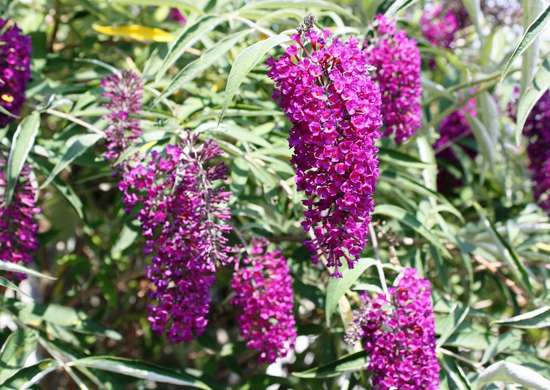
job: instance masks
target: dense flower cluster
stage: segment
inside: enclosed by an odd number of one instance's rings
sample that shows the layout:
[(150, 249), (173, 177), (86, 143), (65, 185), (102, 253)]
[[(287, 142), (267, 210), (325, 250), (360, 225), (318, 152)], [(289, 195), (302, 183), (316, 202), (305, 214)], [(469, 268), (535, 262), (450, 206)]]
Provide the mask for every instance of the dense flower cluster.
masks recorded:
[[(36, 206), (36, 201), (38, 189), (36, 184), (31, 177), (31, 169), (29, 165), (24, 165), (22, 170), (12, 198), (10, 204), (6, 206), (5, 198), (0, 204), (0, 260), (16, 263), (28, 263), (32, 261), (32, 255), (38, 248), (37, 234), (38, 230), (38, 226), (35, 220), (35, 215), (40, 211)], [(6, 161), (5, 157), (0, 156), (0, 191), (5, 195), (7, 182), (5, 173)]]
[(379, 84), (382, 97), (382, 112), (386, 137), (394, 133), (396, 142), (400, 143), (412, 136), (421, 125), (421, 79), (420, 75), (421, 69), (421, 58), (416, 42), (408, 37), (405, 31), (396, 29), (395, 22), (389, 20), (380, 14), (377, 19), (376, 37), (372, 43), (367, 49), (370, 63), (376, 70), (376, 80)]
[[(433, 146), (436, 152), (436, 156), (439, 160), (451, 165), (459, 166), (459, 161), (451, 147), (460, 140), (473, 139), (471, 128), (467, 119), (466, 114), (476, 116), (476, 103), (475, 99), (470, 99), (464, 107), (446, 116), (441, 122), (439, 128), (439, 137)], [(451, 174), (445, 169), (440, 169), (438, 173), (437, 183), (438, 190), (446, 192), (462, 185), (462, 181)], [(461, 143), (460, 146), (463, 151), (472, 158), (478, 153), (474, 150)]]
[[(25, 99), (25, 93), (28, 82), (31, 76), (31, 38), (21, 34), (21, 31), (13, 22), (0, 18), (0, 106), (1, 106), (15, 116), (19, 115)], [(10, 116), (0, 113), (0, 127), (3, 127), (10, 123), (14, 118)]]
[(293, 37), (297, 44), (288, 48), (285, 54), (277, 60), (272, 58), (267, 62), (270, 67), (269, 75), (276, 83), (274, 98), (283, 109), (293, 125), (288, 142), (294, 150), (292, 162), (296, 172), (297, 187), (306, 194), (304, 229), (312, 232), (314, 238), (306, 243), (314, 255), (314, 262), (321, 257), (326, 258), (327, 266), (334, 269), (333, 274), (338, 277), (343, 258), (352, 267), (366, 244), (370, 216), (374, 206), (373, 197), (379, 172), (375, 140), (380, 137), (381, 117), (381, 99), (378, 86), (370, 77), (368, 71), (368, 56), (353, 38), (346, 42), (335, 39), (329, 41), (330, 33), (310, 30)]
[[(550, 93), (548, 90), (534, 106), (526, 121), (523, 129), (523, 133), (529, 140), (527, 151), (529, 159), (529, 166), (531, 173), (533, 185), (533, 194), (538, 203), (541, 208), (550, 213)], [(515, 118), (515, 107), (512, 107), (510, 114)], [(518, 89), (515, 94), (520, 94)]]
[(233, 303), (239, 309), (238, 320), (241, 333), (249, 348), (260, 351), (259, 362), (273, 363), (277, 358), (286, 356), (286, 355), (295, 342), (297, 334), (295, 320), (293, 314), (293, 298), (292, 281), (287, 261), (279, 250), (268, 251), (268, 242), (262, 238), (253, 241), (249, 257), (245, 258), (243, 267), (235, 271), (232, 282), (232, 286), (235, 292)]
[(170, 10), (169, 15), (170, 19), (178, 23), (183, 26), (187, 23), (187, 19), (185, 15), (177, 8), (173, 6)]
[(227, 222), (231, 215), (227, 205), (230, 194), (215, 186), (216, 182), (226, 177), (225, 165), (212, 161), (221, 154), (220, 148), (211, 140), (198, 147), (195, 135), (189, 135), (181, 145), (169, 145), (161, 152), (153, 151), (148, 162), (131, 163), (125, 166), (119, 187), (122, 192), (126, 209), (129, 213), (136, 207), (141, 207), (137, 217), (140, 222), (146, 242), (145, 253), (154, 255), (146, 275), (154, 286), (151, 297), (154, 302), (149, 309), (149, 319), (155, 332), (160, 333), (168, 329), (168, 337), (172, 342), (188, 341), (203, 332), (207, 323), (210, 300), (210, 288), (214, 282), (217, 264), (228, 264), (231, 260), (231, 249), (227, 244), (226, 234), (231, 230)]
[(468, 15), (465, 9), (459, 0), (451, 0), (444, 3), (433, 4), (426, 9), (421, 17), (420, 22), (422, 34), (428, 41), (434, 45), (446, 48), (450, 48), (456, 37), (456, 33), (466, 25), (468, 19)]
[(131, 71), (123, 71), (123, 72), (111, 75), (102, 80), (101, 84), (104, 90), (103, 95), (108, 101), (105, 107), (109, 110), (105, 117), (108, 124), (105, 134), (107, 151), (106, 150), (105, 157), (110, 160), (116, 160), (122, 151), (126, 149), (130, 144), (142, 134), (139, 121), (135, 116), (141, 110), (143, 89), (143, 82), (139, 75)]
[(433, 310), (431, 300), (431, 286), (428, 280), (418, 277), (416, 270), (408, 268), (404, 270), (396, 286), (389, 289), (389, 298), (381, 293), (373, 299), (367, 299), (365, 307), (355, 314), (354, 323), (348, 334), (348, 340), (354, 342), (360, 340), (369, 356), (368, 370), (372, 375), (373, 389), (378, 390), (437, 390), (439, 383), (439, 367), (435, 351), (435, 330)]

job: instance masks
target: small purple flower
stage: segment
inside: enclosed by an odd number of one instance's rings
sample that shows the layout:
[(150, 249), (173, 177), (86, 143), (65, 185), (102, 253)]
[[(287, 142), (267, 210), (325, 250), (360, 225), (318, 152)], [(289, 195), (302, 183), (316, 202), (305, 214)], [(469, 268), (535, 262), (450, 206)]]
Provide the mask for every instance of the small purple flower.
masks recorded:
[[(31, 262), (33, 253), (38, 249), (38, 241), (37, 239), (38, 227), (35, 217), (40, 211), (36, 204), (38, 189), (36, 183), (31, 177), (31, 165), (25, 164), (21, 172), (12, 198), (10, 204), (6, 206), (5, 198), (0, 204), (0, 260), (16, 263), (20, 263), (27, 264)], [(5, 195), (6, 187), (7, 183), (5, 171), (6, 165), (6, 159), (0, 155), (0, 190)], [(21, 274), (17, 274), (19, 279)]]
[(396, 143), (401, 143), (411, 137), (421, 126), (421, 96), (422, 92), (420, 75), (421, 67), (421, 60), (416, 41), (408, 37), (405, 31), (397, 30), (394, 22), (387, 19), (382, 15), (377, 16), (376, 37), (367, 48), (370, 64), (375, 67), (375, 78), (380, 87), (382, 99), (382, 111), (385, 130), (385, 137), (395, 133)]
[(280, 250), (268, 251), (268, 242), (263, 239), (257, 239), (252, 242), (251, 256), (245, 258), (243, 267), (234, 272), (232, 286), (235, 292), (233, 303), (239, 310), (238, 321), (241, 333), (249, 348), (260, 351), (259, 362), (272, 363), (278, 358), (286, 356), (289, 351), (294, 345), (297, 334), (295, 321), (293, 313), (293, 299), (292, 280), (287, 262)]
[(439, 386), (439, 373), (440, 369), (435, 352), (436, 346), (434, 317), (431, 299), (431, 286), (428, 280), (418, 277), (415, 269), (407, 268), (403, 272), (395, 286), (389, 289), (389, 297), (379, 293), (374, 299), (367, 299), (363, 308), (354, 314), (354, 322), (347, 335), (348, 341), (353, 342), (361, 340), (369, 358), (368, 370), (371, 374), (373, 389), (378, 390), (437, 390)]
[(433, 4), (425, 10), (420, 20), (422, 33), (427, 40), (434, 45), (446, 48), (450, 48), (456, 37), (456, 33), (461, 29), (467, 25), (468, 20), (468, 16), (467, 12), (459, 0), (451, 0), (444, 3)]
[(127, 212), (131, 213), (134, 208), (140, 208), (137, 215), (145, 240), (145, 254), (153, 254), (153, 260), (147, 271), (147, 276), (154, 288), (149, 297), (155, 302), (149, 306), (149, 320), (154, 331), (160, 334), (167, 329), (168, 337), (172, 342), (190, 341), (194, 337), (202, 334), (206, 326), (210, 302), (210, 288), (214, 282), (217, 264), (226, 265), (232, 261), (232, 248), (228, 245), (226, 236), (231, 229), (227, 222), (231, 216), (227, 205), (230, 194), (215, 184), (226, 177), (226, 167), (214, 160), (221, 155), (221, 149), (211, 140), (199, 146), (195, 135), (189, 134), (180, 145), (169, 145), (161, 152), (153, 151), (146, 162), (131, 162), (123, 167), (122, 179), (119, 185)]
[(169, 14), (169, 18), (174, 21), (178, 23), (182, 26), (183, 26), (187, 23), (187, 19), (185, 15), (177, 8), (173, 6), (170, 10)]
[(104, 156), (110, 160), (116, 160), (127, 147), (142, 134), (139, 120), (135, 117), (141, 109), (142, 104), (143, 82), (139, 75), (132, 71), (124, 71), (120, 73), (111, 75), (102, 80), (101, 85), (104, 90), (103, 95), (108, 101), (106, 107), (109, 111), (104, 118), (108, 122), (108, 126), (105, 132), (107, 150)]
[(272, 58), (267, 62), (270, 68), (269, 75), (275, 82), (274, 98), (285, 112), (294, 127), (290, 130), (289, 143), (294, 150), (292, 162), (296, 172), (296, 181), (298, 189), (306, 194), (303, 228), (313, 234), (313, 239), (305, 243), (312, 253), (315, 263), (321, 257), (326, 258), (326, 265), (331, 268), (334, 276), (340, 276), (339, 269), (345, 259), (352, 268), (366, 244), (368, 228), (374, 206), (373, 196), (379, 174), (376, 141), (380, 136), (381, 118), (381, 99), (378, 86), (370, 77), (368, 71), (368, 54), (359, 47), (357, 40), (352, 38), (345, 42), (331, 38), (328, 30), (321, 33), (311, 30), (293, 36), (295, 43), (277, 60)]
[[(21, 34), (21, 30), (11, 21), (0, 18), (0, 106), (15, 116), (19, 115), (25, 100), (25, 92), (31, 76), (31, 38)], [(0, 127), (4, 127), (13, 121), (13, 117), (0, 113)]]

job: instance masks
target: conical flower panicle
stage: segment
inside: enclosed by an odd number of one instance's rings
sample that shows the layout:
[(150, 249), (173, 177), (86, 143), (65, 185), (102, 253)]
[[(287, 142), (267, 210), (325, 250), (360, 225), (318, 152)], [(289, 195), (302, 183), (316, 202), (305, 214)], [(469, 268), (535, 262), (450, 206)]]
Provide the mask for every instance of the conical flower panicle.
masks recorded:
[[(1, 194), (0, 211), (0, 260), (16, 263), (20, 263), (27, 264), (31, 262), (33, 253), (38, 249), (38, 225), (35, 219), (40, 210), (36, 205), (36, 201), (38, 194), (38, 190), (37, 183), (31, 178), (31, 165), (25, 164), (19, 176), (10, 204), (6, 206), (6, 201), (5, 196), (6, 192), (7, 180), (5, 172), (6, 168), (6, 158), (0, 155), (0, 190)], [(17, 274), (16, 278), (22, 278), (22, 274)]]
[(132, 71), (123, 71), (123, 72), (110, 75), (102, 80), (101, 85), (103, 88), (103, 95), (107, 100), (106, 107), (109, 111), (104, 117), (108, 124), (105, 133), (107, 151), (105, 153), (105, 158), (112, 160), (118, 159), (119, 155), (139, 137), (142, 133), (139, 120), (135, 117), (141, 109), (142, 104), (143, 84), (141, 77)]
[(257, 350), (261, 353), (258, 358), (260, 362), (273, 363), (277, 358), (286, 356), (294, 344), (297, 336), (296, 325), (293, 313), (293, 299), (292, 280), (287, 262), (280, 250), (268, 251), (268, 241), (261, 239), (257, 239), (252, 243), (251, 256), (245, 258), (243, 267), (234, 272), (232, 284), (235, 294), (233, 303), (239, 311), (238, 316), (238, 322), (241, 333), (249, 348)]
[[(25, 101), (25, 92), (31, 76), (31, 38), (22, 34), (20, 29), (11, 21), (0, 18), (0, 105), (14, 116), (18, 116)], [(0, 127), (4, 127), (14, 120), (14, 117), (0, 113)]]
[(163, 152), (153, 151), (147, 161), (135, 162), (125, 166), (119, 187), (123, 194), (123, 201), (128, 212), (139, 206), (138, 216), (145, 239), (145, 252), (153, 255), (153, 260), (147, 271), (147, 276), (154, 286), (150, 296), (154, 302), (149, 309), (149, 320), (157, 334), (167, 330), (169, 339), (174, 342), (188, 341), (205, 331), (210, 301), (210, 288), (214, 282), (217, 264), (225, 265), (232, 261), (232, 248), (228, 245), (226, 236), (232, 228), (226, 222), (231, 218), (227, 203), (231, 194), (216, 186), (215, 182), (225, 178), (226, 170), (223, 164), (212, 161), (221, 154), (221, 150), (212, 140), (198, 146), (196, 136), (191, 135), (179, 145), (168, 145)]
[(294, 126), (290, 129), (289, 143), (294, 151), (292, 163), (296, 172), (296, 181), (298, 189), (305, 192), (306, 198), (304, 202), (306, 209), (303, 224), (305, 230), (313, 233), (313, 239), (306, 243), (313, 254), (314, 262), (323, 257), (335, 276), (340, 276), (339, 268), (345, 259), (352, 268), (366, 244), (368, 228), (374, 206), (373, 196), (379, 174), (376, 141), (380, 136), (381, 118), (381, 98), (378, 86), (369, 76), (368, 56), (359, 46), (357, 40), (350, 38), (346, 43), (336, 39), (330, 40), (330, 33), (325, 31), (321, 33), (311, 30), (293, 37), (297, 45), (292, 46), (278, 59), (268, 59), (269, 75), (275, 82), (274, 97)]
[(373, 390), (416, 390), (420, 389), (435, 390), (439, 389), (439, 373), (440, 369), (436, 356), (436, 343), (434, 318), (431, 300), (431, 286), (428, 280), (420, 278), (413, 268), (404, 270), (396, 286), (389, 289), (389, 298), (380, 293), (372, 299), (367, 298), (364, 308), (354, 314), (354, 323), (348, 334), (348, 341), (361, 341), (369, 357), (368, 370), (372, 376)]
[(378, 83), (381, 91), (383, 123), (385, 127), (385, 136), (395, 135), (396, 142), (401, 143), (407, 140), (420, 128), (422, 116), (421, 111), (421, 62), (420, 53), (415, 40), (408, 37), (405, 31), (396, 29), (395, 22), (388, 20), (384, 15), (378, 15), (376, 19), (376, 36), (366, 49), (369, 56), (369, 62), (375, 69), (375, 79)]
[(456, 38), (456, 33), (461, 29), (465, 27), (468, 21), (468, 14), (466, 10), (459, 0), (451, 0), (430, 5), (424, 12), (420, 20), (421, 30), (424, 37), (431, 43), (436, 46), (447, 48), (451, 47)]

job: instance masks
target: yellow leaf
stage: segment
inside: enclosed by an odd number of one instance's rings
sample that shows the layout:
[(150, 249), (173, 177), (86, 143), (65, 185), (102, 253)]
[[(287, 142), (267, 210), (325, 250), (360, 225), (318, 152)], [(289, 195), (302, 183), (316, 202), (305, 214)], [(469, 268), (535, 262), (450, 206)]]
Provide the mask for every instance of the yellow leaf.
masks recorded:
[(169, 42), (173, 40), (173, 35), (166, 31), (158, 28), (152, 28), (134, 24), (112, 27), (114, 26), (105, 26), (94, 24), (93, 29), (97, 32), (107, 35), (132, 39), (144, 42), (145, 41), (165, 42)]

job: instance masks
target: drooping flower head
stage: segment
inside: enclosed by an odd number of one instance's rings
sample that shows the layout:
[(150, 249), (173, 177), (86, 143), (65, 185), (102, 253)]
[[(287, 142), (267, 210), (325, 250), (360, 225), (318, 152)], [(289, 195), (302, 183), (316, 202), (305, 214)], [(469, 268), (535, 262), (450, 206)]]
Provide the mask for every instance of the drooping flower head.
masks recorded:
[(433, 4), (426, 8), (420, 20), (421, 29), (422, 33), (427, 40), (434, 45), (446, 48), (450, 48), (456, 37), (456, 33), (466, 25), (468, 21), (468, 15), (465, 9), (459, 0), (451, 0), (440, 3)]
[[(476, 103), (475, 99), (470, 99), (465, 106), (458, 110), (451, 113), (442, 120), (439, 127), (439, 137), (433, 146), (436, 152), (437, 159), (448, 164), (459, 166), (460, 164), (459, 160), (452, 148), (453, 145), (458, 144), (464, 152), (472, 158), (478, 153), (473, 149), (468, 147), (459, 141), (473, 138), (470, 125), (467, 119), (467, 115), (476, 116)], [(438, 171), (437, 184), (438, 190), (446, 192), (462, 185), (462, 181), (454, 176), (447, 170), (443, 168)]]
[(421, 79), (420, 75), (421, 69), (421, 60), (416, 41), (408, 37), (405, 31), (396, 29), (395, 22), (388, 20), (383, 14), (376, 17), (376, 36), (366, 49), (369, 55), (369, 62), (375, 69), (375, 78), (380, 87), (382, 98), (382, 112), (385, 129), (385, 137), (394, 134), (396, 142), (401, 143), (413, 135), (421, 127)]
[[(527, 152), (529, 160), (529, 167), (533, 184), (533, 194), (535, 199), (541, 208), (550, 214), (550, 92), (546, 91), (543, 95), (537, 102), (528, 116), (523, 129), (524, 136), (528, 138)], [(516, 109), (515, 104), (509, 105), (509, 112), (515, 120), (516, 115)], [(519, 88), (515, 92), (515, 99), (519, 98)]]
[[(25, 100), (25, 93), (28, 82), (31, 76), (31, 38), (22, 34), (20, 29), (11, 21), (0, 18), (0, 105), (14, 116), (18, 116), (20, 113)], [(13, 117), (0, 112), (0, 128), (5, 126), (15, 119)]]
[(431, 286), (429, 281), (418, 276), (415, 269), (404, 270), (396, 285), (389, 289), (389, 297), (379, 293), (374, 299), (367, 299), (363, 308), (354, 314), (354, 322), (348, 334), (348, 341), (354, 342), (360, 340), (369, 357), (369, 362), (367, 370), (371, 373), (373, 390), (419, 390), (437, 390), (439, 386), (439, 366), (436, 356), (436, 344), (434, 318), (431, 300)]
[(368, 56), (359, 46), (357, 40), (351, 38), (346, 42), (331, 38), (328, 30), (320, 33), (309, 28), (293, 36), (296, 45), (290, 46), (278, 60), (272, 58), (267, 62), (270, 67), (269, 75), (275, 82), (274, 98), (282, 108), (293, 125), (290, 131), (289, 142), (294, 151), (292, 163), (296, 172), (296, 182), (299, 190), (304, 191), (307, 199), (303, 202), (306, 208), (303, 224), (304, 229), (312, 233), (313, 239), (306, 244), (313, 254), (313, 260), (326, 259), (326, 265), (333, 270), (333, 275), (339, 276), (339, 268), (345, 258), (351, 268), (366, 244), (368, 228), (374, 206), (373, 195), (379, 173), (376, 142), (380, 135), (381, 119), (381, 100), (378, 86), (370, 77), (368, 71)]
[(173, 6), (170, 10), (169, 15), (170, 19), (178, 23), (182, 26), (186, 24), (187, 23), (187, 19), (185, 15), (177, 8)]
[(268, 241), (262, 239), (253, 240), (250, 256), (245, 258), (243, 266), (234, 272), (232, 286), (235, 292), (233, 303), (239, 311), (238, 316), (238, 322), (241, 334), (250, 348), (261, 352), (258, 358), (260, 362), (271, 363), (280, 357), (285, 357), (294, 344), (297, 334), (295, 321), (293, 313), (293, 299), (292, 280), (287, 262), (280, 250), (268, 251)]
[[(2, 197), (0, 204), (0, 260), (16, 263), (20, 263), (27, 264), (31, 262), (33, 253), (38, 249), (38, 241), (37, 239), (38, 227), (35, 217), (40, 211), (36, 204), (37, 194), (38, 190), (36, 182), (31, 178), (31, 165), (25, 164), (21, 172), (10, 203), (6, 206), (6, 198), (5, 200), (7, 181), (5, 172), (6, 166), (6, 158), (0, 155), (0, 190)], [(17, 274), (18, 279), (23, 274)]]
[(207, 323), (210, 300), (210, 288), (214, 282), (216, 266), (232, 262), (232, 249), (228, 244), (226, 235), (231, 229), (227, 222), (230, 218), (230, 211), (227, 205), (230, 194), (218, 186), (218, 182), (226, 177), (226, 167), (214, 160), (221, 154), (221, 149), (211, 140), (199, 146), (195, 135), (190, 135), (179, 145), (169, 145), (161, 152), (153, 151), (148, 161), (125, 165), (119, 188), (123, 193), (124, 206), (129, 213), (136, 207), (141, 207), (137, 215), (145, 240), (145, 253), (154, 255), (146, 275), (154, 287), (150, 295), (153, 302), (149, 308), (149, 319), (155, 332), (161, 333), (167, 329), (168, 337), (173, 342), (188, 341), (203, 332)]
[(132, 71), (123, 71), (123, 72), (111, 75), (102, 80), (101, 85), (103, 89), (103, 95), (107, 100), (106, 107), (109, 111), (105, 116), (108, 125), (105, 131), (106, 147), (105, 157), (110, 160), (116, 160), (125, 149), (136, 139), (142, 134), (139, 120), (136, 116), (142, 108), (143, 82), (140, 76)]

